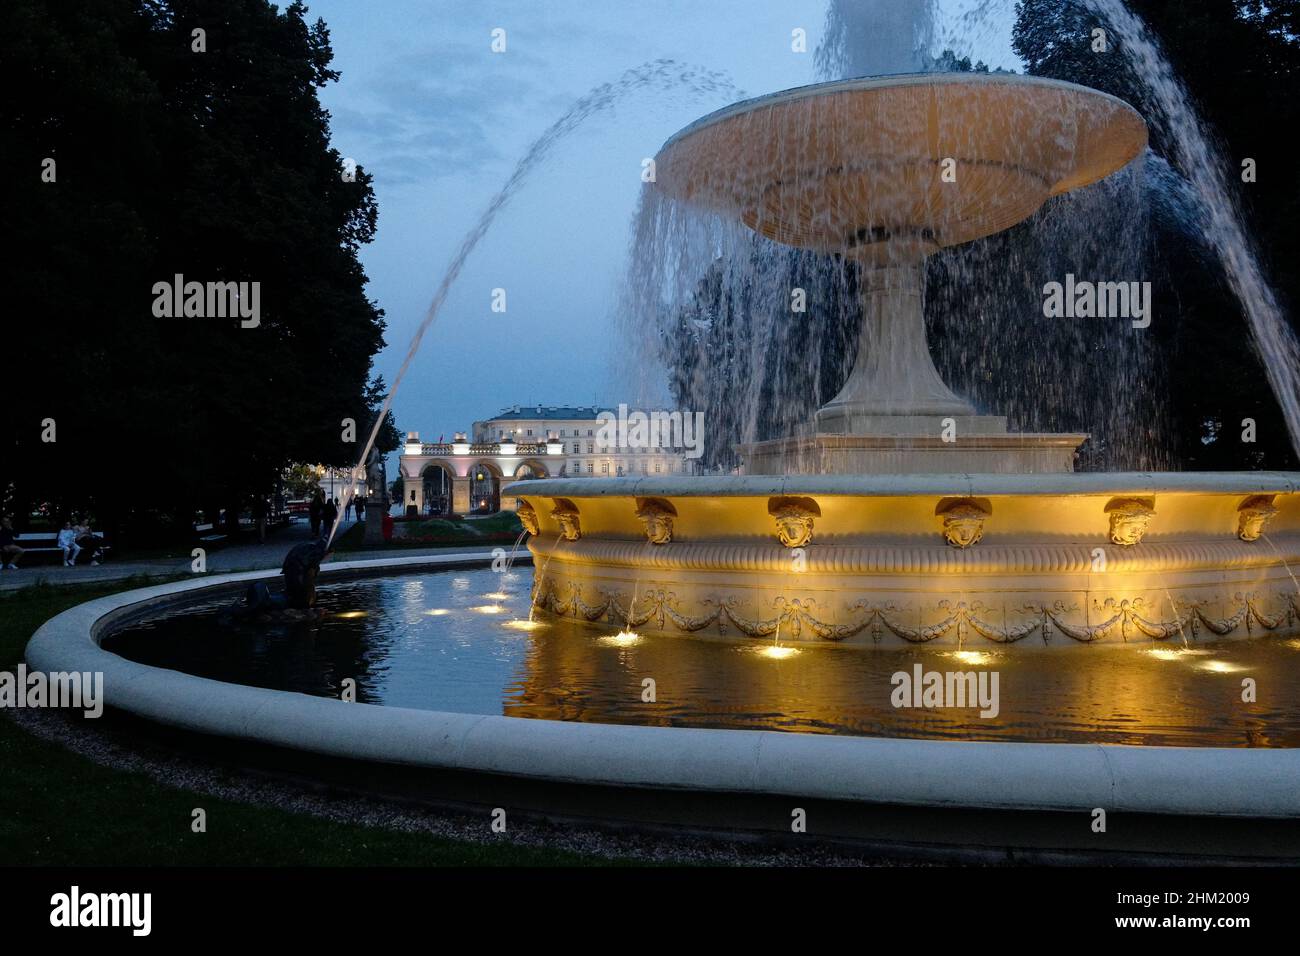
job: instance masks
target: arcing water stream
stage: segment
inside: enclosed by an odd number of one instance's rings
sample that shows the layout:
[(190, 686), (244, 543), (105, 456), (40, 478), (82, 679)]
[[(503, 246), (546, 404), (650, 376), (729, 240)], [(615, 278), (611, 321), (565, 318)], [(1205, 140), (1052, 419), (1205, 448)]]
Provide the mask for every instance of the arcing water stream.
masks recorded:
[(364, 467), (394, 398), (427, 332), (435, 320), (466, 261), (491, 226), (498, 214), (557, 144), (589, 118), (608, 110), (627, 95), (641, 90), (657, 88), (696, 95), (725, 95), (734, 97), (738, 92), (723, 74), (660, 59), (627, 71), (617, 82), (601, 84), (581, 98), (538, 138), (519, 160), (508, 180), (493, 197), (454, 255), (414, 336), (363, 447), (354, 471), (354, 479), (345, 487), (342, 503), (326, 540), (332, 542), (352, 497), (356, 476), (364, 473)]

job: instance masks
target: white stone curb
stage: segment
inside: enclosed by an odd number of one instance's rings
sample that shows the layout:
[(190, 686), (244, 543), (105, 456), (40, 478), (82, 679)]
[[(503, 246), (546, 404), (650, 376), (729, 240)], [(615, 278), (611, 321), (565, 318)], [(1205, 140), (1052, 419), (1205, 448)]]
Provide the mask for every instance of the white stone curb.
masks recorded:
[[(100, 649), (99, 639), (113, 618), (175, 603), (178, 597), (220, 586), (277, 576), (273, 570), (204, 577), (125, 592), (84, 603), (52, 618), (35, 633), (25, 652), (28, 665), (42, 671), (103, 671), (106, 702), (113, 707), (164, 724), (198, 732), (287, 747), (328, 756), (422, 767), (490, 772), (557, 782), (774, 795), (878, 804), (1088, 812), (1098, 807), (1113, 811), (1279, 818), (1300, 817), (1300, 749), (1169, 748), (1071, 744), (964, 742), (829, 736), (778, 732), (625, 726), (460, 714), (361, 704), (224, 683), (136, 663)], [(490, 559), (490, 552), (327, 563), (323, 576), (381, 570), (393, 572)]]

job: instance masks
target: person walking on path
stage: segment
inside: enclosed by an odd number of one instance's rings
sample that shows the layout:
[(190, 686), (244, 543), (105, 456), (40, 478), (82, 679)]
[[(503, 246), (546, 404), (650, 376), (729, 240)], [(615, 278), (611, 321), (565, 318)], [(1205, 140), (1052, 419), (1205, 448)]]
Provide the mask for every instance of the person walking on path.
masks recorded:
[(309, 514), (311, 534), (313, 539), (318, 538), (320, 534), (320, 529), (324, 505), (323, 493), (318, 489), (315, 493), (309, 505)]

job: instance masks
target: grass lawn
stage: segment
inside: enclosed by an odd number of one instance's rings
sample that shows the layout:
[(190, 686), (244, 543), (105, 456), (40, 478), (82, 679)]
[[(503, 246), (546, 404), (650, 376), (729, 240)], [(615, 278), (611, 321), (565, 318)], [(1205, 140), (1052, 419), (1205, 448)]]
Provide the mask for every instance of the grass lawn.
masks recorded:
[[(402, 522), (396, 526), (393, 540), (381, 547), (385, 549), (459, 547), (510, 547), (523, 531), (519, 518), (512, 512), (502, 512), (487, 517), (450, 520), (442, 518), (432, 518)], [(335, 546), (336, 551), (343, 552), (373, 549), (363, 544), (364, 526), (357, 523), (337, 538)]]
[[(279, 810), (255, 807), (162, 786), (143, 774), (114, 771), (29, 735), (0, 713), (0, 865), (334, 865), (501, 866), (605, 864), (606, 860), (558, 851), (465, 843), (423, 834), (405, 834), (353, 825), (344, 825)], [(0, 596), (0, 669), (12, 669), (20, 660), (28, 637), (47, 618), (80, 602), (135, 587), (132, 581), (109, 585), (61, 588), (40, 585)], [(207, 810), (208, 833), (196, 835), (190, 831), (191, 811), (198, 806)]]

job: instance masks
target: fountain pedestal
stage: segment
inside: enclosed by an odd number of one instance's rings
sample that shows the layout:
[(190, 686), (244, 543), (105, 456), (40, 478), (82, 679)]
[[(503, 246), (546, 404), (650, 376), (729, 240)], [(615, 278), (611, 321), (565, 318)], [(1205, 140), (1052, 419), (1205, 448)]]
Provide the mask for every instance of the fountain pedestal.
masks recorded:
[(787, 91), (728, 107), (687, 127), (667, 142), (656, 160), (658, 188), (675, 199), (741, 222), (776, 243), (857, 259), (862, 265), (863, 320), (857, 362), (839, 394), (819, 411), (805, 433), (741, 447), (749, 474), (1070, 473), (1083, 434), (1014, 434), (1002, 417), (981, 415), (942, 381), (926, 345), (923, 304), (925, 258), (942, 249), (988, 237), (1027, 219), (1050, 198), (1095, 182), (1132, 161), (1147, 144), (1146, 124), (1128, 105), (1105, 94), (1061, 82), (1007, 75), (931, 74), (850, 80)]
[[(863, 317), (857, 359), (841, 391), (815, 417), (813, 428), (807, 434), (737, 446), (747, 473), (761, 475), (804, 474), (1015, 473), (1025, 474), (1071, 472), (1085, 434), (1009, 433), (1006, 417), (982, 415), (944, 383), (933, 362), (926, 339), (924, 320), (924, 257), (912, 254), (918, 246), (886, 239), (856, 251), (864, 266), (860, 279)], [(911, 261), (878, 266), (875, 259), (901, 257)]]

